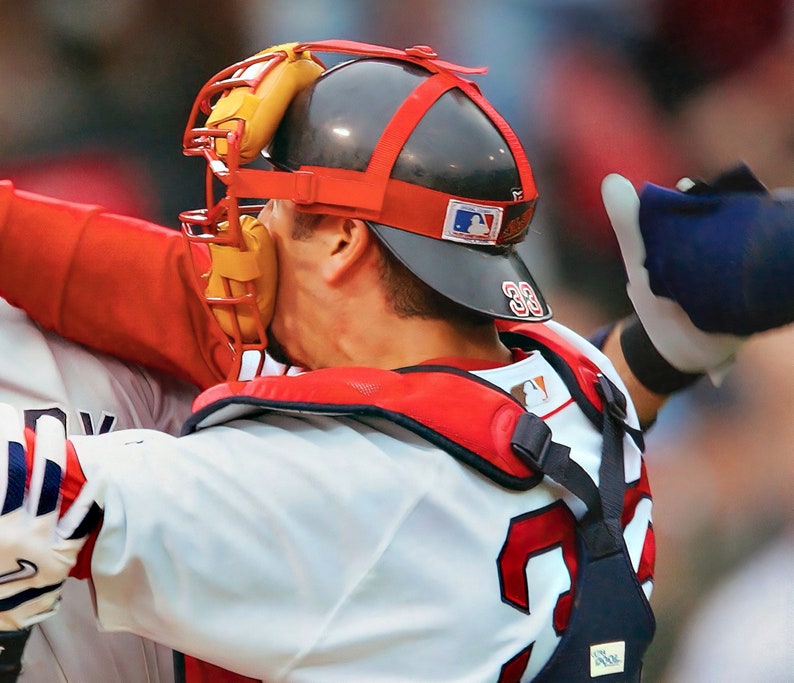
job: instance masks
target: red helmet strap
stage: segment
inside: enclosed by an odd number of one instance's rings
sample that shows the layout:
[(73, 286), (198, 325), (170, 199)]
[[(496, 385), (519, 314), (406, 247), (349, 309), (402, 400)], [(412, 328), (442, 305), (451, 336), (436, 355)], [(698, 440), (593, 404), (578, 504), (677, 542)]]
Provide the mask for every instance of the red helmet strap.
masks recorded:
[(373, 176), (379, 184), (383, 183), (384, 188), (399, 155), (411, 134), (427, 112), (440, 97), (449, 90), (460, 85), (462, 79), (449, 72), (439, 72), (420, 83), (398, 108), (385, 128), (373, 151), (366, 173)]

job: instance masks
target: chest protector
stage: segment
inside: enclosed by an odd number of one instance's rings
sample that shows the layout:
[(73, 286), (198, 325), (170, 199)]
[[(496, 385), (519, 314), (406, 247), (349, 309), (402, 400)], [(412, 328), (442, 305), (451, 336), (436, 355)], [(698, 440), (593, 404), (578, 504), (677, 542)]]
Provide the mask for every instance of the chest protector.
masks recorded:
[[(643, 655), (655, 633), (654, 616), (628, 556), (621, 525), (625, 494), (623, 442), (627, 433), (643, 448), (641, 434), (626, 423), (626, 399), (591, 359), (543, 324), (499, 324), (503, 342), (510, 347), (539, 352), (560, 376), (578, 406), (604, 438), (598, 485), (570, 455), (570, 448), (555, 441), (548, 425), (500, 388), (467, 372), (447, 366), (414, 366), (392, 371), (353, 367), (322, 369), (291, 377), (262, 377), (246, 382), (235, 382), (214, 387), (197, 398), (194, 414), (184, 428), (186, 433), (257, 411), (385, 418), (410, 430), (491, 480), (494, 484), (515, 491), (530, 490), (547, 475), (579, 498), (588, 510), (577, 523), (578, 565), (571, 618), (553, 655), (533, 681), (537, 683), (576, 683), (598, 677), (599, 683), (640, 681)], [(503, 673), (500, 681), (521, 681), (526, 663)]]

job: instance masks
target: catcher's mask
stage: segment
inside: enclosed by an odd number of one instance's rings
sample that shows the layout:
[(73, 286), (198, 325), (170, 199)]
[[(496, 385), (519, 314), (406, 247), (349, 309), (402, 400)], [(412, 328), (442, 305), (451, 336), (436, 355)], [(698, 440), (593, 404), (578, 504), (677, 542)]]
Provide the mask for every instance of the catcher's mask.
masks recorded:
[[(184, 137), (184, 153), (206, 159), (206, 208), (180, 214), (187, 240), (209, 244), (212, 262), (204, 296), (239, 355), (266, 346), (266, 328), (272, 315), (276, 263), (266, 230), (255, 218), (265, 199), (287, 199), (295, 202), (296, 210), (365, 220), (380, 240), (410, 271), (439, 293), (466, 308), (497, 318), (536, 322), (551, 317), (550, 310), (515, 246), (525, 238), (538, 196), (528, 161), (515, 133), (465, 75), (482, 74), (486, 69), (462, 67), (441, 61), (427, 45), (402, 50), (347, 41), (322, 41), (271, 47), (220, 72), (203, 87), (193, 107)], [(355, 58), (326, 69), (316, 52), (351, 54)]]

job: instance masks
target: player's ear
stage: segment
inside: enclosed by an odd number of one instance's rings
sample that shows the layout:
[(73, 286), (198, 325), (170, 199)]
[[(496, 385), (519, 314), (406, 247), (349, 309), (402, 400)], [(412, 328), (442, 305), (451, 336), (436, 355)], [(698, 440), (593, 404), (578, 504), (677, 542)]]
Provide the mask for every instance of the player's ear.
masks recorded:
[(374, 241), (376, 239), (364, 221), (358, 219), (344, 218), (340, 217), (327, 227), (331, 230), (327, 244), (329, 249), (324, 266), (324, 276), (329, 283), (333, 283), (362, 264), (375, 246)]

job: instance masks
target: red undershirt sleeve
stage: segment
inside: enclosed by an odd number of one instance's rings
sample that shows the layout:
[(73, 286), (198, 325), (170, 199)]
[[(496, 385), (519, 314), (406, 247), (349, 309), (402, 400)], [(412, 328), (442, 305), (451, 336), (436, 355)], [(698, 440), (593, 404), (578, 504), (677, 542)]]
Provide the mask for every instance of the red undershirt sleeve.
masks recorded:
[[(225, 379), (233, 361), (227, 341), (198, 294), (195, 273), (180, 232), (142, 220), (108, 213), (100, 207), (66, 202), (15, 189), (9, 181), (0, 181), (0, 294), (46, 328), (92, 348), (175, 375), (203, 389)], [(199, 267), (209, 266), (208, 255), (198, 252)]]

